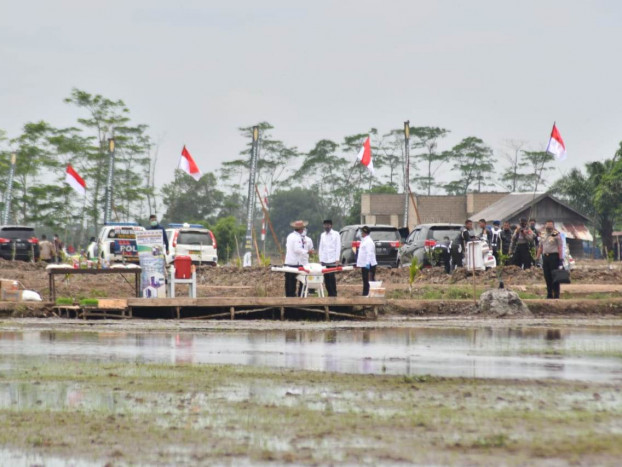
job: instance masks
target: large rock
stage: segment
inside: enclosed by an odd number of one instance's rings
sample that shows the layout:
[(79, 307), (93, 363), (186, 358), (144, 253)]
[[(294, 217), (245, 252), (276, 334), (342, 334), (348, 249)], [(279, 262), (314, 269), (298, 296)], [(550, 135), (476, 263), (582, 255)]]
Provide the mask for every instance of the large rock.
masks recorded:
[(480, 297), (478, 305), (479, 313), (492, 315), (499, 318), (506, 317), (531, 317), (533, 315), (527, 306), (522, 301), (516, 292), (511, 291), (507, 289), (492, 289), (483, 293)]

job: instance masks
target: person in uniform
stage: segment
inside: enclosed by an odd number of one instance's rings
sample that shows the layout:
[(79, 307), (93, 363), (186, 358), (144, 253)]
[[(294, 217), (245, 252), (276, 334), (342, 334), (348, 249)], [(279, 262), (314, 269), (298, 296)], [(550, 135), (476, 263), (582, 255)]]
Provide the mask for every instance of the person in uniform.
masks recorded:
[(42, 238), (40, 242), (39, 241), (40, 260), (48, 263), (52, 262), (56, 262), (55, 257), (56, 259), (56, 253), (55, 248), (53, 243), (48, 240), (45, 234), (40, 238)]
[[(332, 229), (332, 220), (328, 219), (323, 221), (324, 232), (320, 235), (319, 250), (319, 259), (322, 266), (329, 268), (335, 267), (340, 264), (341, 242), (340, 235)], [(335, 273), (328, 273), (324, 275), (324, 282), (326, 287), (327, 293), (329, 297), (337, 297), (337, 291)]]
[(563, 241), (559, 232), (555, 229), (553, 220), (546, 220), (544, 237), (541, 240), (537, 254), (537, 258), (542, 258), (542, 266), (547, 288), (547, 299), (559, 299), (560, 293), (560, 284), (553, 281), (553, 272), (554, 270), (563, 268)]
[(361, 230), (361, 240), (358, 251), (356, 266), (361, 269), (362, 273), (363, 287), (363, 296), (369, 296), (369, 280), (374, 281), (377, 263), (375, 249), (375, 245), (370, 235), (370, 230), (368, 226), (364, 226)]
[[(285, 266), (297, 268), (302, 265), (302, 261), (305, 254), (308, 259), (308, 252), (305, 248), (305, 241), (302, 234), (308, 222), (301, 220), (297, 220), (289, 224), (294, 229), (288, 236), (286, 242), (286, 253), (284, 265)], [(297, 274), (286, 272), (285, 275), (285, 297), (296, 297), (296, 278)]]
[(509, 221), (503, 221), (503, 227), (501, 233), (501, 250), (502, 254), (506, 256), (510, 254), (510, 248), (512, 237), (512, 232)]
[(516, 229), (512, 237), (511, 245), (510, 249), (513, 257), (513, 264), (524, 269), (530, 269), (532, 265), (531, 247), (532, 247), (534, 240), (534, 233), (528, 226), (526, 218), (520, 218), (520, 224)]
[(500, 258), (499, 257), (499, 253), (502, 247), (502, 240), (501, 235), (502, 231), (500, 227), (500, 221), (496, 219), (493, 223), (493, 227), (490, 231), (490, 240), (489, 245), (491, 249), (492, 253), (496, 260), (496, 264), (499, 265)]

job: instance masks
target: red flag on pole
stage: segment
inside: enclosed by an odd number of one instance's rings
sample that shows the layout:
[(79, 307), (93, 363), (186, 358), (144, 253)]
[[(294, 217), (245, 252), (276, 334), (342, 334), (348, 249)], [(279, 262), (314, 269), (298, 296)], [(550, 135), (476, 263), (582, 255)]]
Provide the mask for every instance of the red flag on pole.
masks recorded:
[(69, 163), (66, 169), (66, 175), (65, 182), (70, 185), (73, 189), (81, 195), (86, 197), (86, 183), (82, 178), (74, 169)]
[(201, 178), (202, 174), (196, 163), (191, 155), (184, 144), (178, 166), (178, 168), (182, 170), (192, 177), (197, 181)]
[(549, 142), (547, 146), (546, 152), (550, 154), (555, 156), (556, 159), (561, 161), (566, 159), (566, 150), (564, 142), (557, 128), (555, 123), (554, 123)]
[(361, 162), (362, 165), (366, 166), (372, 175), (374, 174), (374, 170), (371, 150), (370, 137), (368, 136), (363, 145), (356, 158)]

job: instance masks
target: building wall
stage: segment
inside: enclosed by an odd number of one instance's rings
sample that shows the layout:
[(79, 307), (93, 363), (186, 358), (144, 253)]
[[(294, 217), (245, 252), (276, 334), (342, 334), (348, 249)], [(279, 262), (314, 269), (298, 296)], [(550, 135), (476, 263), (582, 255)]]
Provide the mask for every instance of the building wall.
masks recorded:
[[(444, 222), (462, 224), (470, 215), (487, 207), (506, 195), (508, 193), (471, 193), (466, 196), (448, 196), (444, 195), (422, 196), (415, 196), (415, 203), (419, 212), (420, 222), (417, 222), (417, 214), (412, 202), (409, 203), (409, 229), (413, 228), (419, 223)], [(361, 222), (365, 224), (388, 224), (398, 227), (403, 227), (404, 194), (362, 194), (361, 199)]]
[(467, 216), (466, 209), (466, 201), (464, 196), (418, 196), (417, 200), (421, 221), (421, 223), (443, 222), (450, 223), (463, 223)]

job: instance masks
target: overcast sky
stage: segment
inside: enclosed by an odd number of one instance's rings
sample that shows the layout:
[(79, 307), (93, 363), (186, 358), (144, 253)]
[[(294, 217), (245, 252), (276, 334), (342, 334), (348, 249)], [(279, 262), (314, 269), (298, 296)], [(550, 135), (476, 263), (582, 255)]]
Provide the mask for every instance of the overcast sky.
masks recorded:
[(622, 138), (622, 1), (414, 1), (215, 1), (39, 1), (3, 2), (0, 13), (0, 126), (13, 138), (25, 122), (43, 119), (58, 127), (74, 124), (78, 110), (62, 102), (75, 87), (127, 103), (134, 122), (149, 124), (152, 137), (160, 144), (156, 183), (169, 182), (184, 142), (204, 172), (216, 169), (222, 161), (234, 159), (245, 144), (236, 128), (267, 120), (275, 126), (274, 136), (307, 152), (322, 137), (341, 141), (343, 136), (377, 128), (383, 132), (399, 127), (409, 118), (412, 125), (437, 125), (453, 131), (446, 147), (469, 135), (481, 137), (500, 155), (507, 140), (523, 140), (533, 149), (544, 149), (554, 120), (558, 124), (568, 150), (568, 160), (555, 166), (562, 173), (572, 166), (613, 156)]

